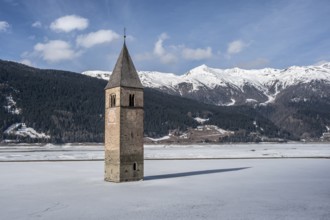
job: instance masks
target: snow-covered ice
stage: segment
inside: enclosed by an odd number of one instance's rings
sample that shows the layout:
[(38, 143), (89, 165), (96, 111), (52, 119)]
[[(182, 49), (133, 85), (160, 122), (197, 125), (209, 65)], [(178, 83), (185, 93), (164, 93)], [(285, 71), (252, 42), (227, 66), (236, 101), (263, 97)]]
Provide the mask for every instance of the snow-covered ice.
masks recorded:
[[(207, 159), (222, 158), (226, 159), (239, 158), (321, 158), (330, 158), (330, 143), (289, 143), (285, 144), (269, 143), (265, 144), (229, 144), (217, 145), (213, 144), (209, 145), (208, 144), (176, 145), (163, 144), (153, 145), (144, 145), (144, 151), (145, 159)], [(104, 149), (103, 145), (74, 145), (70, 144), (64, 145), (55, 145), (49, 144), (44, 146), (30, 145), (16, 145), (0, 146), (0, 161), (21, 161), (44, 160), (104, 160)]]
[(1, 219), (21, 220), (38, 219), (167, 219), (243, 219), (247, 220), (282, 219), (297, 219), (301, 220), (320, 219), (330, 219), (330, 163), (328, 159), (276, 159), (258, 160), (151, 160), (145, 161), (145, 181), (117, 184), (103, 181), (104, 166), (102, 161), (60, 162), (10, 162), (0, 163), (0, 207)]

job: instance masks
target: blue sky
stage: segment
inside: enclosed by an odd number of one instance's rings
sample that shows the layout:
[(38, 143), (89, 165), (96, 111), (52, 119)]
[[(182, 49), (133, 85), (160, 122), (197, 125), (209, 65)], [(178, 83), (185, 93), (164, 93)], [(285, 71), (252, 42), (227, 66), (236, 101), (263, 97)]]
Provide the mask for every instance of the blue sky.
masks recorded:
[(60, 69), (81, 72), (87, 70), (112, 70), (123, 43), (123, 28), (127, 29), (127, 44), (134, 62), (137, 69), (167, 72), (182, 74), (190, 69), (203, 64), (216, 68), (227, 68), (238, 67), (247, 69), (268, 67), (277, 68), (284, 68), (294, 65), (310, 65), (330, 61), (330, 0), (237, 0), (233, 1), (229, 0), (165, 0), (47, 0), (0, 0), (0, 59), (21, 62), (35, 67), (42, 68)]

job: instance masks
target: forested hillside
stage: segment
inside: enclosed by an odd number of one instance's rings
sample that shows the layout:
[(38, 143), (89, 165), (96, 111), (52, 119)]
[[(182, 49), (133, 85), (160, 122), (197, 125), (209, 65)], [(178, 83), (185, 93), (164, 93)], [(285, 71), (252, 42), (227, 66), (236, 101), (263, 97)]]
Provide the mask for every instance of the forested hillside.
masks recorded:
[[(145, 107), (145, 135), (152, 136), (167, 134), (169, 130), (178, 128), (180, 130), (184, 130), (190, 127), (195, 127), (199, 124), (192, 118), (197, 117), (206, 118), (210, 119), (205, 124), (215, 125), (226, 130), (236, 131), (241, 141), (247, 141), (251, 140), (248, 136), (252, 133), (257, 133), (271, 137), (280, 137), (286, 139), (294, 139), (294, 137), (289, 133), (282, 130), (277, 127), (269, 120), (265, 118), (254, 109), (247, 106), (228, 106), (228, 107), (209, 105), (197, 101), (176, 96), (169, 95), (152, 89), (146, 88), (145, 91), (145, 98), (146, 102)], [(235, 141), (235, 139), (230, 139), (227, 141)], [(244, 133), (244, 137), (240, 136)]]
[[(51, 142), (55, 143), (72, 142), (102, 142), (104, 126), (104, 89), (106, 81), (71, 72), (55, 70), (43, 70), (12, 62), (0, 61), (0, 119), (1, 139), (15, 139), (26, 142)], [(283, 131), (270, 121), (259, 114), (253, 108), (240, 106), (232, 107), (219, 107), (180, 97), (166, 94), (149, 88), (145, 88), (145, 136), (156, 137), (168, 134), (170, 130), (183, 131), (190, 127), (195, 127), (199, 124), (192, 117), (209, 118), (208, 124), (212, 124), (228, 130), (237, 131), (239, 141), (250, 140), (249, 135), (253, 133), (258, 133), (269, 137), (294, 138), (290, 133)], [(14, 123), (23, 123), (39, 132), (43, 132), (51, 138), (34, 138), (21, 136), (17, 137), (4, 132)]]
[[(39, 131), (45, 132), (51, 136), (51, 142), (80, 142), (89, 141), (87, 142), (101, 141), (103, 137), (103, 114), (104, 90), (105, 82), (101, 80), (92, 80), (79, 74), (69, 72), (53, 70), (42, 70), (11, 62), (0, 61), (1, 106), (6, 106), (6, 97), (11, 96), (13, 100), (17, 103), (17, 108), (21, 109), (21, 114), (14, 114), (7, 111), (2, 107), (0, 111), (1, 122), (0, 127), (3, 132), (9, 126), (14, 123), (21, 122)], [(34, 140), (25, 140), (29, 142)]]

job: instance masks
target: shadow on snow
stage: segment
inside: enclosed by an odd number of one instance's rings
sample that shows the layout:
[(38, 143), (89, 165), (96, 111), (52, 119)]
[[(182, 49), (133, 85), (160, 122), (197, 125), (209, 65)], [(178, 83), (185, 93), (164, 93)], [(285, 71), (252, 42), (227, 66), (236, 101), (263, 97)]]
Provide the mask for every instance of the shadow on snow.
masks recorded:
[(250, 168), (251, 167), (242, 167), (238, 168), (235, 168), (221, 169), (207, 170), (195, 171), (178, 173), (166, 174), (159, 175), (149, 176), (144, 177), (145, 182), (146, 181), (150, 180), (163, 179), (172, 178), (183, 177), (199, 175), (203, 175), (207, 174), (218, 173), (226, 172), (237, 171)]

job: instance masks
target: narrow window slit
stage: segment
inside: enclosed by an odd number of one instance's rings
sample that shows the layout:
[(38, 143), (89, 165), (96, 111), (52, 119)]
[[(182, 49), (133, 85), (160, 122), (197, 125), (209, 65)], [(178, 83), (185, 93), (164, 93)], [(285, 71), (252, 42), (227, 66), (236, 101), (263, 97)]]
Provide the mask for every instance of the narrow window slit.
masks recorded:
[(135, 106), (135, 99), (134, 94), (130, 94), (129, 97), (129, 106), (131, 107)]
[(110, 107), (115, 107), (116, 105), (116, 95), (115, 94), (111, 94), (110, 97)]

